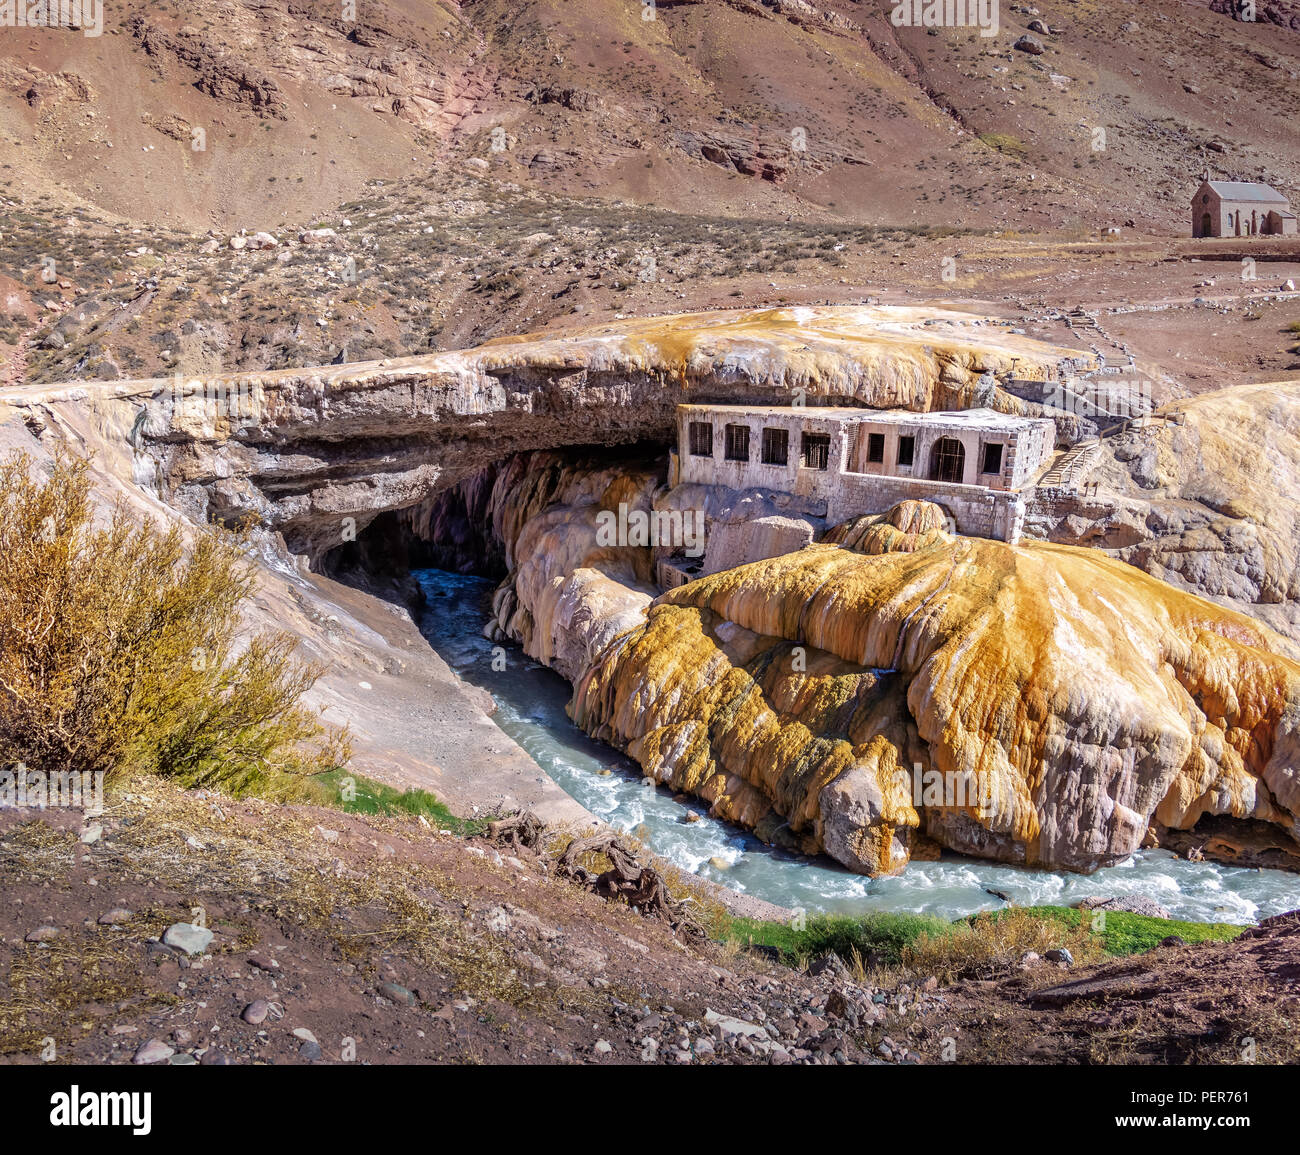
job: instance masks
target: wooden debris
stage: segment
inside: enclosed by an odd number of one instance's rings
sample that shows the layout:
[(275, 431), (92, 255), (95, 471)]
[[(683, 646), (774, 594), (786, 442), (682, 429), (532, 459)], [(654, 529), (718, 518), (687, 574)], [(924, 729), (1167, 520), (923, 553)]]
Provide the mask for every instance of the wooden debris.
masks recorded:
[[(571, 840), (558, 861), (555, 871), (559, 877), (569, 878), (611, 901), (623, 900), (642, 914), (662, 918), (672, 929), (696, 938), (708, 937), (705, 931), (686, 908), (686, 903), (675, 900), (669, 893), (660, 874), (651, 866), (642, 862), (638, 851), (610, 831), (589, 837)], [(599, 875), (588, 869), (579, 861), (588, 854), (602, 855), (610, 862), (610, 868)]]
[(540, 851), (543, 846), (545, 827), (541, 820), (529, 809), (488, 821), (487, 839), (495, 843), (508, 845), (514, 852), (524, 848)]

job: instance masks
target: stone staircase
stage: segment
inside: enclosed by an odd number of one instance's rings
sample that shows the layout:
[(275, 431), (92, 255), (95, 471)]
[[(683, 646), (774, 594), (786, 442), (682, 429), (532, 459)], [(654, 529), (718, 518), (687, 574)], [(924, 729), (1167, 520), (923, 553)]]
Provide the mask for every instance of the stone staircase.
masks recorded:
[(1039, 478), (1035, 485), (1039, 488), (1077, 489), (1082, 479), (1097, 463), (1101, 454), (1101, 441), (1097, 440), (1074, 446), (1062, 453)]

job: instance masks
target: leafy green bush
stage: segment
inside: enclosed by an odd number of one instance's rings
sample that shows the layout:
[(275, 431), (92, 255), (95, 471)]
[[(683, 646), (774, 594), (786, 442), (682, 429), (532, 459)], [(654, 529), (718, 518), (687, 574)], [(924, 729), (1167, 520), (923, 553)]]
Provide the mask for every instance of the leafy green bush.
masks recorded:
[(140, 771), (174, 776), (187, 785), (214, 784), (236, 793), (266, 789), (285, 774), (315, 773), (346, 762), (350, 753), (347, 735), (329, 731), (299, 701), (323, 671), (292, 659), (295, 640), (287, 631), (241, 637), (239, 612), (255, 581), (236, 537), (199, 530), (189, 545), (176, 525), (166, 531), (118, 506), (104, 524), (95, 527), (86, 460), (58, 456), (45, 480), (38, 479), (29, 456), (15, 453), (0, 463), (0, 765), (20, 763), (39, 772), (105, 772), (109, 777)]

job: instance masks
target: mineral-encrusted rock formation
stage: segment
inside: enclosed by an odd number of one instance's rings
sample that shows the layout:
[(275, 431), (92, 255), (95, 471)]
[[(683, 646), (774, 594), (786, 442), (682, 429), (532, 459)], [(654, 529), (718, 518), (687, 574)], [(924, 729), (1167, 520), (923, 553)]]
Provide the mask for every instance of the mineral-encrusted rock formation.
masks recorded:
[(1156, 420), (1101, 442), (1099, 462), (1084, 476), (1080, 492), (1040, 491), (1030, 499), (1024, 532), (1029, 536), (1101, 549), (1175, 585), (1253, 615), (1289, 638), (1293, 658), (1300, 653), (1300, 569), (1300, 381), (1234, 387), (1181, 400), (1158, 412)]
[(1153, 827), (1190, 828), (1206, 814), (1271, 822), (1295, 838), (1300, 807), (1300, 666), (1279, 654), (1271, 631), (1094, 551), (1036, 543), (1017, 546), (939, 534), (912, 552), (860, 553), (826, 544), (705, 578), (659, 597), (642, 626), (607, 651), (578, 683), (573, 716), (592, 733), (626, 747), (651, 776), (707, 798), (721, 816), (755, 826), (773, 811), (807, 849), (822, 849), (855, 870), (884, 874), (903, 867), (918, 832), (956, 850), (1007, 862), (1086, 871), (1119, 861), (1141, 846)]
[(693, 398), (779, 403), (831, 401), (926, 410), (988, 404), (1019, 413), (1029, 404), (997, 386), (998, 374), (1046, 373), (1077, 354), (1029, 340), (971, 315), (906, 307), (826, 307), (717, 312), (622, 321), (594, 328), (500, 340), (471, 350), (376, 362), (200, 379), (92, 383), (24, 390), (12, 399), (41, 417), (51, 403), (71, 399), (92, 409), (110, 436), (131, 441), (137, 455), (136, 480), (198, 520), (252, 518), (284, 536), (291, 549), (317, 558), (361, 531), (381, 512), (408, 508), (520, 450), (671, 440), (676, 404)]
[(623, 502), (644, 507), (665, 502), (657, 477), (592, 467), (568, 471), (544, 453), (526, 458), (491, 504), (515, 570), (497, 594), (496, 636), (511, 636), (575, 683), (572, 717), (593, 735), (627, 750), (657, 782), (708, 800), (714, 814), (810, 852), (824, 851), (856, 871), (894, 873), (927, 841), (996, 861), (1084, 871), (1115, 863), (1168, 830), (1186, 831), (1211, 815), (1270, 825), (1285, 842), (1294, 843), (1300, 806), (1300, 666), (1281, 654), (1278, 636), (1249, 619), (1183, 592), (1099, 551), (1032, 542), (1019, 546), (949, 535), (942, 512), (927, 502), (904, 502), (887, 517), (863, 518), (831, 531), (827, 542), (713, 575), (654, 598), (647, 581), (650, 549), (604, 548), (594, 530), (599, 512)]

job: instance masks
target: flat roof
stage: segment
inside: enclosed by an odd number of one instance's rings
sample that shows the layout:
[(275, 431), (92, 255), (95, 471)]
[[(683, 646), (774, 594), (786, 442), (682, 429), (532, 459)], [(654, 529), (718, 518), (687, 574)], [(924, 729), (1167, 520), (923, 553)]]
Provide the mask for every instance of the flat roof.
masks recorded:
[(844, 422), (869, 422), (891, 424), (909, 424), (953, 428), (996, 427), (1008, 429), (1024, 428), (1050, 419), (1003, 413), (988, 407), (957, 411), (931, 411), (919, 412), (903, 409), (884, 410), (861, 407), (811, 406), (754, 406), (698, 403), (682, 403), (678, 408), (689, 413), (708, 413), (725, 416), (729, 414), (763, 417), (801, 417)]

